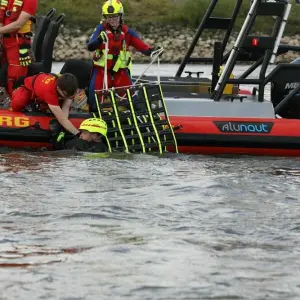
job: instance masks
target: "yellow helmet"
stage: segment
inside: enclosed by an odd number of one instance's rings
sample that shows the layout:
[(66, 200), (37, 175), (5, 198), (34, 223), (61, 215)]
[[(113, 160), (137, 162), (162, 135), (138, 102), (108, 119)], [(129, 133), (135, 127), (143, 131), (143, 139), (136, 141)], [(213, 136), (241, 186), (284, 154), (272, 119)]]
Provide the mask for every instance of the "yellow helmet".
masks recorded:
[(118, 14), (123, 15), (124, 12), (122, 3), (118, 0), (107, 0), (102, 7), (102, 14), (104, 17), (106, 16)]
[(98, 133), (104, 136), (108, 135), (107, 134), (107, 126), (106, 122), (101, 119), (97, 118), (91, 118), (84, 120), (80, 125), (79, 130), (86, 130), (91, 133)]

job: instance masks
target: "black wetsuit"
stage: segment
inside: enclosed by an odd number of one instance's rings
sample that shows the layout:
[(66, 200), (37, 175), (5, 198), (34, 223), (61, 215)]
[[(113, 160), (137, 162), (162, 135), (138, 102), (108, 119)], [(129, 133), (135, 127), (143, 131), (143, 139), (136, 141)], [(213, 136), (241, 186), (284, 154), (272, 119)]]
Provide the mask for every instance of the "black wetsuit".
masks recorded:
[(60, 150), (64, 149), (81, 151), (88, 152), (99, 153), (104, 152), (108, 152), (108, 148), (106, 145), (102, 140), (98, 142), (90, 142), (83, 140), (78, 137), (75, 137), (69, 141), (56, 143), (55, 144), (54, 146), (56, 150)]
[(95, 142), (91, 142), (85, 141), (79, 138), (80, 137), (76, 137), (71, 140), (66, 142), (64, 147), (65, 149), (69, 149), (81, 151), (98, 153), (103, 152), (108, 152), (108, 148), (107, 147), (103, 141)]

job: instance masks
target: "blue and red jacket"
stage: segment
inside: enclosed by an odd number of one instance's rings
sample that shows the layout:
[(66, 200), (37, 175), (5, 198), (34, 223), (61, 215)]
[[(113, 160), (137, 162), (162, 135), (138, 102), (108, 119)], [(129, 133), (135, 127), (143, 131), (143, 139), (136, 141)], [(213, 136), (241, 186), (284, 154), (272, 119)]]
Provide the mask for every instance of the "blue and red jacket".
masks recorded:
[(110, 27), (106, 24), (99, 24), (96, 28), (89, 41), (87, 47), (89, 51), (95, 51), (94, 61), (94, 65), (103, 66), (104, 64), (103, 56), (103, 52), (105, 48), (105, 44), (99, 34), (103, 31), (105, 32), (108, 38), (108, 56), (107, 65), (109, 70), (114, 68), (116, 72), (120, 68), (124, 68), (129, 64), (131, 59), (130, 56), (129, 47), (132, 46), (138, 51), (145, 55), (149, 56), (152, 52), (152, 48), (148, 45), (142, 41), (138, 34), (133, 30), (129, 28), (125, 25), (121, 25), (117, 32), (113, 32)]

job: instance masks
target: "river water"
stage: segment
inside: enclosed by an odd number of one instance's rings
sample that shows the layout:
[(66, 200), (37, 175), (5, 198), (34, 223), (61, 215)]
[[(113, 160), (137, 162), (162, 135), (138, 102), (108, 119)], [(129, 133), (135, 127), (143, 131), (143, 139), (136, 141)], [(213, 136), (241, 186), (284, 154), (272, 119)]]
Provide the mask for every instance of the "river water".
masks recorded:
[[(44, 153), (29, 153), (3, 150), (0, 155), (0, 176), (1, 182), (0, 205), (0, 299), (59, 299), (63, 300), (118, 299), (258, 299), (300, 299), (300, 207), (299, 203), (300, 159), (245, 157), (223, 157), (176, 155), (171, 154), (162, 156), (146, 155), (115, 154), (109, 156), (68, 152)], [(171, 75), (175, 73), (176, 66), (162, 66), (162, 73)], [(145, 66), (136, 66), (137, 73), (142, 72)], [(62, 67), (56, 63), (54, 70)]]

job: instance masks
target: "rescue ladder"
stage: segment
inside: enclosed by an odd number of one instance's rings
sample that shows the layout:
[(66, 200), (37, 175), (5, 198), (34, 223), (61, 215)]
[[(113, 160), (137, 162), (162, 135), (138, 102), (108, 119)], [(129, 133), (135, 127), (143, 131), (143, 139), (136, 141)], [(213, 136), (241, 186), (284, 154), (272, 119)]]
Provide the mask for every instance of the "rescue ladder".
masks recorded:
[(118, 96), (115, 95), (115, 89), (108, 90), (105, 96), (107, 100), (102, 103), (99, 102), (99, 94), (95, 93), (96, 100), (99, 106), (98, 113), (103, 120), (107, 122), (108, 128), (107, 141), (110, 151), (120, 151), (146, 153), (155, 151), (161, 154), (165, 151), (167, 151), (167, 147), (174, 147), (178, 154), (178, 149), (175, 135), (172, 127), (170, 123), (161, 87), (159, 84), (147, 85), (142, 84), (126, 89), (126, 99), (119, 101)]

